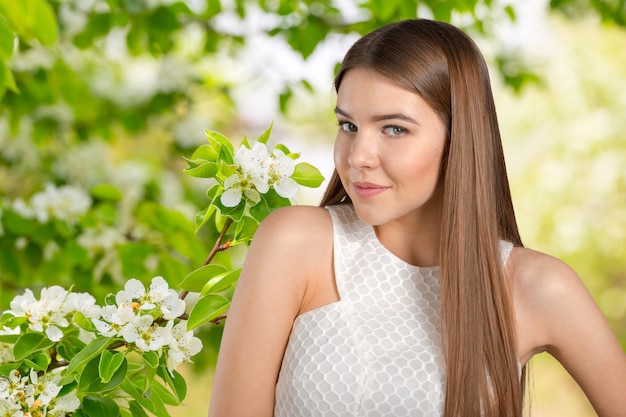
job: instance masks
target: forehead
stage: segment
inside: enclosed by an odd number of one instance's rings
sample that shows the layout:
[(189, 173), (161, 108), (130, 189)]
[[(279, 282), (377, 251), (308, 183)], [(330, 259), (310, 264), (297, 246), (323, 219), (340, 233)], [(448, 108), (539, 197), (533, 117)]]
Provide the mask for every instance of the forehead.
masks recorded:
[(408, 89), (391, 79), (375, 71), (362, 68), (354, 68), (347, 71), (343, 77), (337, 93), (337, 108), (344, 112), (351, 114), (375, 115), (382, 113), (400, 113), (408, 115), (416, 115), (435, 112), (422, 97), (413, 90)]

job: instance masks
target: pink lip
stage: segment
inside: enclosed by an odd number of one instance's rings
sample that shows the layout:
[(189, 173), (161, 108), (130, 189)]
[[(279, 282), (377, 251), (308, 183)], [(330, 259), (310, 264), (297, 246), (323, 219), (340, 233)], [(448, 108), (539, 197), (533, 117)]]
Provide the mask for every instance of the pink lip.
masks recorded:
[(353, 182), (353, 186), (354, 190), (358, 197), (367, 199), (375, 196), (380, 194), (388, 189), (389, 187), (379, 185), (371, 183), (365, 182)]

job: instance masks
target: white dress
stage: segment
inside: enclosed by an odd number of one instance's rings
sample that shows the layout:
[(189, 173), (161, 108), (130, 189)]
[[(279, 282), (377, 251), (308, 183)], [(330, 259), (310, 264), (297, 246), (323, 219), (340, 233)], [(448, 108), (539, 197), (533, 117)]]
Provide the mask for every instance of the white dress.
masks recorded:
[[(358, 219), (351, 204), (328, 207), (333, 222), (334, 234), (334, 268), (340, 300), (300, 315), (294, 321), (276, 387), (274, 417), (365, 417), (442, 416), (445, 388), (445, 373), (440, 330), (440, 288), (438, 267), (417, 267), (406, 263), (387, 250), (378, 240), (372, 227)], [(507, 259), (513, 245), (503, 241), (502, 248), (503, 262)]]

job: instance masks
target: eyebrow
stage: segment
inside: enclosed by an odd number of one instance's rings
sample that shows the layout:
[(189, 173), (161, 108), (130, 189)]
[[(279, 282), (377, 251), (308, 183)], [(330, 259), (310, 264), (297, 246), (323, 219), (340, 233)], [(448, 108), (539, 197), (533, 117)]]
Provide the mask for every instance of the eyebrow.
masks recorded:
[[(389, 114), (384, 114), (376, 115), (372, 117), (372, 121), (396, 120), (401, 120), (409, 122), (417, 125), (421, 124), (414, 119), (404, 114), (400, 113), (391, 113)], [(338, 107), (335, 107), (334, 112), (338, 114), (348, 118), (352, 118), (347, 112), (343, 110)]]

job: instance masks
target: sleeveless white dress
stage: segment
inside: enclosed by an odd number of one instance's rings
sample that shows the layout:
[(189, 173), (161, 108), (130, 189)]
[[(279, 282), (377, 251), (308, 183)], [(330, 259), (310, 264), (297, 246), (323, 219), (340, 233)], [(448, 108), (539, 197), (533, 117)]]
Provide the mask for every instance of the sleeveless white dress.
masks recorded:
[[(365, 417), (442, 416), (445, 388), (445, 373), (440, 330), (440, 288), (438, 267), (417, 267), (406, 263), (387, 250), (378, 240), (372, 227), (359, 219), (351, 205), (328, 206), (334, 229), (334, 263), (336, 282), (340, 300), (298, 316), (294, 322), (276, 385), (274, 417)], [(502, 241), (502, 259), (504, 264), (513, 245)]]

